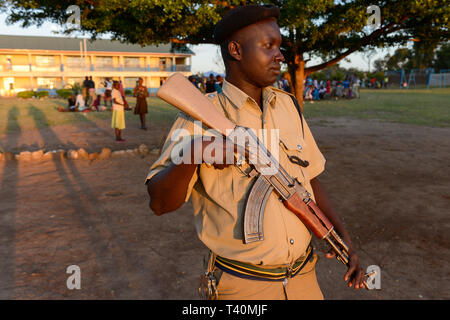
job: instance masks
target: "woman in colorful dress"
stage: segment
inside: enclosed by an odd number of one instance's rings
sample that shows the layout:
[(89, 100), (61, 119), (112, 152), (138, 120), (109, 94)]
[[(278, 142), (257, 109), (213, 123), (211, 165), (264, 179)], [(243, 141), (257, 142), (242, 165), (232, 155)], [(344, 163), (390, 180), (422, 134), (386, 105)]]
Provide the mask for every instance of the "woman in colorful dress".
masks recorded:
[(112, 119), (111, 126), (115, 131), (116, 142), (126, 142), (122, 137), (122, 131), (125, 127), (124, 103), (122, 96), (120, 92), (120, 85), (118, 81), (113, 81), (113, 89), (111, 93), (112, 103)]
[(145, 117), (148, 112), (147, 102), (146, 99), (149, 95), (148, 91), (146, 86), (143, 85), (143, 79), (139, 77), (138, 83), (134, 89), (133, 94), (136, 98), (136, 104), (134, 112), (134, 114), (139, 114), (141, 123), (141, 129), (146, 130), (147, 130)]

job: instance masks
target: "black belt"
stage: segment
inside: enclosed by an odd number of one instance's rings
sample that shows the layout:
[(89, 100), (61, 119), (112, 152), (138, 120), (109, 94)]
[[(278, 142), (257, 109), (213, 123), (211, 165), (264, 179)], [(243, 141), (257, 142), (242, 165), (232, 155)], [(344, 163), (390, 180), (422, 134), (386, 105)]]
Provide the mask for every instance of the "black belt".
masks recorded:
[(313, 255), (313, 248), (310, 243), (304, 255), (297, 260), (292, 267), (287, 267), (283, 266), (278, 268), (268, 269), (259, 267), (255, 265), (246, 263), (217, 256), (215, 262), (215, 266), (216, 266), (223, 271), (238, 277), (254, 280), (267, 281), (282, 281), (286, 278), (294, 277), (296, 275), (300, 272)]

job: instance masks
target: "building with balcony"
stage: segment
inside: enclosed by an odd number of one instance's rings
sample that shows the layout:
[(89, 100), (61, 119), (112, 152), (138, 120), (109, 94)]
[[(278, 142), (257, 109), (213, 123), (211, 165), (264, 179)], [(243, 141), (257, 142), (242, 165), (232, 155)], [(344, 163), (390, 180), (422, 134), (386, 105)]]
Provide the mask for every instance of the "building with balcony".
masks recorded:
[[(101, 90), (105, 79), (121, 80), (125, 88), (133, 89), (139, 77), (144, 78), (144, 83), (149, 89), (150, 93), (154, 93), (167, 78), (174, 72), (181, 72), (187, 76), (191, 75), (191, 57), (194, 53), (188, 49), (184, 51), (171, 50), (171, 44), (155, 46), (144, 46), (127, 44), (109, 40), (97, 40), (93, 41), (73, 38), (0, 35), (0, 96), (12, 96), (21, 91), (28, 90), (48, 90), (53, 92), (57, 89), (83, 82), (85, 76), (92, 76), (97, 90)], [(86, 50), (84, 50), (84, 43), (86, 43)]]

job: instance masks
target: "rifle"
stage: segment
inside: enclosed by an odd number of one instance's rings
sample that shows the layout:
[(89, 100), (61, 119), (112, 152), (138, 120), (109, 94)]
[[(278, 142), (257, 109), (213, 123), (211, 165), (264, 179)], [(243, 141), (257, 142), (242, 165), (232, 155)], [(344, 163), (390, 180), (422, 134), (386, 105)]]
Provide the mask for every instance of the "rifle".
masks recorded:
[[(237, 153), (243, 155), (249, 155), (258, 159), (251, 164), (252, 171), (248, 175), (253, 177), (257, 176), (249, 195), (244, 214), (244, 242), (248, 243), (256, 241), (262, 241), (264, 237), (262, 225), (265, 205), (271, 193), (275, 191), (279, 196), (286, 208), (293, 212), (312, 233), (319, 239), (326, 241), (336, 255), (337, 259), (347, 266), (349, 265), (349, 258), (348, 247), (334, 229), (334, 226), (311, 198), (311, 194), (304, 188), (298, 180), (291, 177), (259, 140), (252, 130), (235, 124), (224, 116), (207, 98), (180, 73), (176, 73), (167, 79), (157, 92), (157, 96), (195, 119), (200, 121), (226, 138), (246, 136), (245, 143), (237, 143)], [(255, 154), (254, 150), (259, 148), (259, 152)], [(365, 276), (374, 276), (373, 272)], [(365, 281), (364, 286), (369, 289)]]

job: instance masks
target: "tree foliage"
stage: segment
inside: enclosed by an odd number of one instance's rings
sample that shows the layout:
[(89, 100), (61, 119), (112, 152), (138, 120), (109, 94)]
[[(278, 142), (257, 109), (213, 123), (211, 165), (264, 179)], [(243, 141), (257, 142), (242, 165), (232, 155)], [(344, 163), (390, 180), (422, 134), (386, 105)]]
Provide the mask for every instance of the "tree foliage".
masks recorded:
[(449, 70), (450, 68), (450, 42), (447, 43), (443, 44), (442, 44), (438, 50), (436, 51), (436, 55), (433, 66), (435, 70)]
[[(183, 0), (20, 0), (0, 0), (2, 7), (8, 10), (8, 23), (20, 23), (24, 26), (39, 25), (47, 20), (64, 26), (69, 16), (65, 9), (71, 5), (78, 5), (81, 10), (81, 29), (93, 38), (107, 34), (121, 41), (145, 45), (171, 42), (180, 45), (187, 43), (195, 44), (212, 43), (212, 33), (215, 25), (227, 10), (238, 5), (260, 3), (273, 3), (281, 9), (279, 24), (282, 29), (283, 39), (282, 47), (297, 96), (301, 93), (303, 79), (306, 75), (337, 63), (353, 52), (384, 46), (403, 44), (413, 38), (434, 46), (448, 39), (450, 11), (447, 0), (282, 0), (275, 1), (241, 0), (213, 0), (209, 1), (201, 0), (191, 1)], [(381, 8), (381, 25), (375, 31), (367, 26), (367, 6), (376, 5)], [(314, 57), (320, 57), (323, 61), (314, 66), (307, 63)]]
[(433, 48), (432, 46), (426, 46), (422, 43), (415, 43), (411, 49), (404, 47), (397, 49), (391, 57), (388, 53), (384, 58), (376, 60), (374, 64), (377, 71), (394, 70), (404, 69), (408, 70), (415, 69), (420, 69), (433, 68), (437, 71), (446, 69), (450, 69), (450, 43), (444, 43), (437, 48)]

